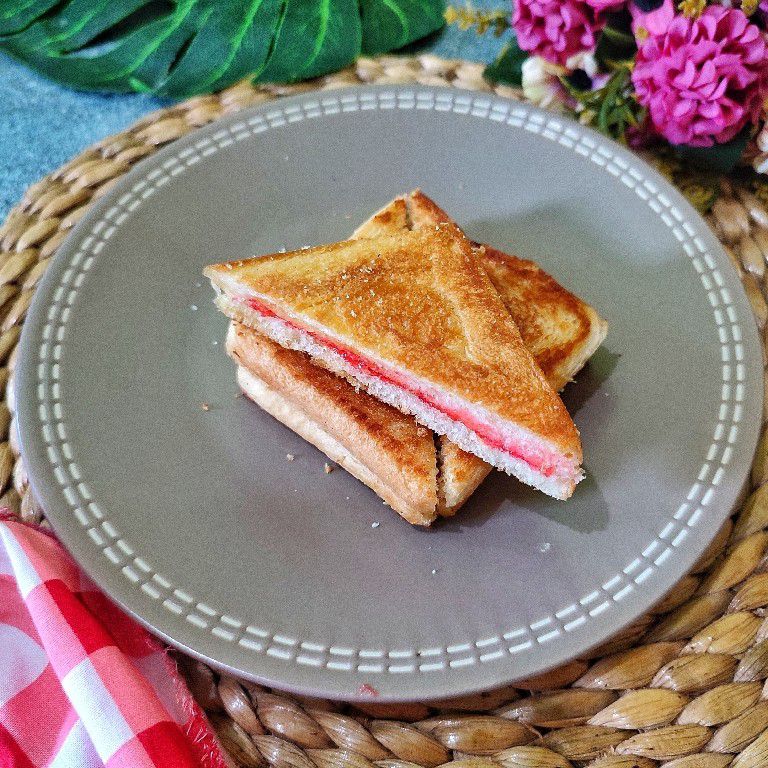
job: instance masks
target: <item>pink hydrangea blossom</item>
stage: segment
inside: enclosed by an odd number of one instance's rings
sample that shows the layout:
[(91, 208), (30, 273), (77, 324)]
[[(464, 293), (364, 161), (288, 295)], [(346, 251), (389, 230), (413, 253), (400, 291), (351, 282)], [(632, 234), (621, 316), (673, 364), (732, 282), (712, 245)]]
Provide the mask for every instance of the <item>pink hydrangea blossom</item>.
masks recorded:
[(743, 11), (712, 4), (695, 20), (678, 14), (664, 33), (651, 35), (640, 44), (632, 78), (637, 97), (640, 103), (648, 107), (649, 115), (655, 129), (672, 143), (703, 147), (732, 140), (747, 124), (757, 120), (768, 91), (768, 47), (763, 32), (748, 20)]
[(604, 25), (593, 7), (585, 0), (516, 0), (513, 18), (513, 24), (520, 47), (524, 50), (540, 56), (553, 63), (565, 65), (569, 58), (583, 51), (593, 50), (596, 46), (598, 33)]

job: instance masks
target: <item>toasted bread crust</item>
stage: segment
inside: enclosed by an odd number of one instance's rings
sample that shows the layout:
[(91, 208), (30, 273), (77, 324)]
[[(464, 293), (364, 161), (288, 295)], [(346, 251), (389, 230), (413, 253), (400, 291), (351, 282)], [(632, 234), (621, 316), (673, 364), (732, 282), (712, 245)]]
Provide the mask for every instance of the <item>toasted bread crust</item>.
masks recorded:
[(351, 239), (368, 238), (391, 234), (408, 228), (408, 211), (405, 199), (401, 197), (395, 199), (367, 220), (352, 234)]
[[(285, 348), (244, 326), (232, 322), (227, 337), (227, 351), (235, 361), (289, 403), (317, 426), (316, 434), (324, 433), (345, 448), (348, 454), (364, 465), (373, 477), (378, 477), (387, 493), (383, 498), (404, 517), (414, 524), (427, 525), (437, 516), (436, 457), (432, 433), (416, 423), (414, 419), (356, 389), (346, 381), (312, 363), (308, 355)], [(319, 446), (317, 440), (310, 440), (322, 450), (328, 441)], [(363, 481), (371, 485), (367, 476)]]
[(286, 316), (310, 322), (375, 361), (382, 361), (506, 422), (522, 428), (557, 451), (580, 463), (581, 447), (577, 431), (562, 402), (545, 379), (466, 238), (456, 225), (444, 225), (429, 231), (412, 231), (370, 240), (349, 241), (304, 250), (208, 267), (204, 273), (229, 295), (247, 295), (265, 299)]
[(411, 524), (429, 526), (434, 519), (434, 510), (425, 515), (422, 509), (411, 506), (408, 499), (404, 499), (398, 495), (397, 490), (388, 486), (381, 477), (371, 470), (343, 445), (289, 401), (243, 366), (237, 366), (237, 380), (244, 394), (268, 413), (304, 439), (313, 445), (380, 496), (387, 504)]
[(493, 469), (491, 465), (483, 461), (476, 456), (463, 450), (444, 436), (437, 436), (438, 454), (438, 513), (444, 517), (453, 516), (463, 504), (467, 501), (477, 488)]
[[(530, 350), (550, 384), (559, 391), (572, 379), (603, 341), (607, 332), (607, 324), (592, 307), (566, 289), (534, 262), (508, 254), (490, 246), (474, 243), (487, 273), (519, 330), (526, 347)], [(417, 229), (453, 222), (450, 216), (431, 199), (416, 189), (404, 199), (412, 227)], [(393, 201), (395, 208), (400, 209), (399, 201)], [(387, 209), (382, 209), (378, 215), (385, 216)]]
[(605, 338), (607, 325), (593, 308), (565, 289), (534, 262), (512, 256), (485, 245), (483, 264), (505, 305), (518, 326), (525, 344), (535, 357), (545, 376), (555, 389), (560, 390), (568, 383)]

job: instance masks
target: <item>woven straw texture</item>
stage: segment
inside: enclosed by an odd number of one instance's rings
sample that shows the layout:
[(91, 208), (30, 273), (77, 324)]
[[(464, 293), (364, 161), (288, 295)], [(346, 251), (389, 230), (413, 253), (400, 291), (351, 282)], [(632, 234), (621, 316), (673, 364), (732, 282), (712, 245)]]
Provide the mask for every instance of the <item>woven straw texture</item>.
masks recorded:
[[(756, 768), (768, 764), (768, 433), (764, 430), (752, 472), (752, 490), (743, 508), (726, 523), (695, 567), (649, 614), (641, 617), (600, 648), (549, 673), (488, 694), (438, 703), (395, 705), (346, 705), (291, 696), (218, 674), (200, 662), (178, 656), (194, 694), (208, 713), (235, 765), (280, 768), (472, 768), (655, 768)], [(426, 57), (361, 59), (351, 68), (318, 81), (292, 86), (255, 87), (243, 82), (215, 95), (199, 97), (149, 115), (121, 134), (104, 140), (30, 188), (0, 229), (0, 392), (6, 391), (0, 409), (0, 504), (10, 507), (24, 520), (46, 523), (30, 491), (15, 437), (13, 373), (20, 330), (35, 288), (59, 245), (93, 200), (106, 192), (133, 164), (181, 136), (228, 113), (287, 94), (364, 83), (415, 83), (492, 90), (482, 79), (482, 65)], [(764, 339), (768, 317), (768, 210), (745, 185), (723, 178), (721, 193), (708, 218), (742, 278)], [(499, 95), (519, 97), (511, 88), (497, 87)]]

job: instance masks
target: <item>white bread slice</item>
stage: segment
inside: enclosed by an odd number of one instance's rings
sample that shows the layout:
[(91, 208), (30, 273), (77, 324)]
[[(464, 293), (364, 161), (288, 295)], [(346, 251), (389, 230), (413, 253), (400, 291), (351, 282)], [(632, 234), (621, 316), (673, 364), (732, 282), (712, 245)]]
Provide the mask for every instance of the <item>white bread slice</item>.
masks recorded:
[(412, 418), (352, 387), (347, 381), (316, 365), (304, 354), (284, 348), (262, 335), (243, 325), (231, 322), (226, 341), (226, 351), (240, 368), (239, 379), (244, 392), (271, 414), (328, 455), (376, 492), (397, 512), (414, 525), (429, 525), (437, 516), (437, 466), (433, 435), (429, 430), (418, 425)]
[[(267, 317), (222, 293), (216, 297), (217, 306), (229, 317), (260, 332), (284, 347), (309, 354), (315, 362), (358, 385), (362, 385), (369, 394), (403, 412), (415, 416), (416, 420), (455, 443), (465, 450), (555, 498), (567, 499), (582, 476), (577, 463), (566, 458), (561, 472), (548, 475), (538, 471), (528, 463), (503, 450), (495, 449), (479, 439), (474, 431), (400, 387), (391, 385), (377, 377), (369, 375), (350, 364), (339, 354), (327, 346), (318, 342), (308, 333), (276, 317)], [(523, 450), (537, 450), (541, 444), (530, 431), (511, 422), (504, 425), (505, 433)], [(448, 399), (449, 404), (456, 408), (462, 407), (460, 401)]]
[(371, 489), (397, 512), (409, 522), (415, 525), (429, 526), (436, 516), (414, 507), (410, 500), (402, 497), (379, 476), (355, 456), (347, 447), (325, 430), (317, 423), (309, 418), (298, 408), (242, 366), (237, 366), (237, 381), (244, 394), (273, 417), (320, 450), (329, 458)]

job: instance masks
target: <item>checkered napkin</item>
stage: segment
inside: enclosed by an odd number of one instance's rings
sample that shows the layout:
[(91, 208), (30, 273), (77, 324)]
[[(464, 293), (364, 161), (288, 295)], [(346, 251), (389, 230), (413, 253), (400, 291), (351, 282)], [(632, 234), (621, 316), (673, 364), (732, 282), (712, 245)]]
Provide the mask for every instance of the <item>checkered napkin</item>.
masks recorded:
[(227, 763), (209, 726), (161, 644), (115, 606), (86, 578), (52, 535), (4, 516), (0, 517), (0, 767), (5, 768), (156, 768), (225, 768)]

